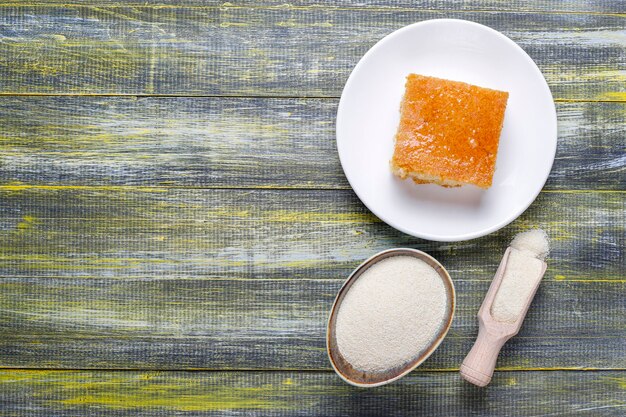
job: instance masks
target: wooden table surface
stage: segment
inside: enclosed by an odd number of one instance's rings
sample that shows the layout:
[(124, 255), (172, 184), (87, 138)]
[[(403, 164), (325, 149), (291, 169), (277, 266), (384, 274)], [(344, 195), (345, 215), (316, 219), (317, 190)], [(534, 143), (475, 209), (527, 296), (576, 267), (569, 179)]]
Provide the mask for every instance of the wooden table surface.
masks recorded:
[[(215, 2), (210, 0), (83, 0), (75, 4), (54, 0), (1, 2), (0, 11), (0, 414), (10, 416), (318, 415), (323, 416), (365, 415), (622, 416), (626, 414), (626, 279), (625, 275), (626, 127), (626, 0), (420, 0), (334, 1), (324, 5), (320, 0)], [(559, 133), (557, 156), (550, 178), (536, 202), (513, 224), (485, 238), (452, 244), (425, 241), (402, 234), (382, 223), (359, 202), (342, 173), (335, 148), (334, 129), (337, 101), (349, 72), (366, 50), (387, 33), (413, 22), (444, 17), (467, 19), (494, 27), (521, 45), (542, 69), (557, 102)], [(418, 370), (390, 386), (365, 391), (346, 385), (332, 372), (325, 353), (324, 326), (335, 294), (352, 268), (377, 251), (398, 246), (415, 247), (436, 256), (449, 270), (457, 287), (458, 307), (450, 333), (439, 350)], [(459, 380), (458, 368), (478, 332), (475, 316), (505, 247), (516, 232), (537, 226), (546, 229), (554, 242), (548, 270), (521, 332), (503, 349), (492, 385), (481, 390)]]

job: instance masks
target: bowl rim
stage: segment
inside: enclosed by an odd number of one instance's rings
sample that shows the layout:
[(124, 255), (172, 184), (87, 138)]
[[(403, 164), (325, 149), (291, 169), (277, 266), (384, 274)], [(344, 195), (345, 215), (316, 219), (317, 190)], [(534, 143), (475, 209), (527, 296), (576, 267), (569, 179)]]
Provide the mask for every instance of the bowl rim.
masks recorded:
[[(456, 299), (456, 291), (451, 277), (443, 265), (432, 256), (420, 250), (411, 248), (391, 248), (377, 253), (369, 257), (353, 270), (339, 290), (333, 302), (327, 322), (326, 331), (326, 352), (335, 373), (348, 384), (359, 387), (375, 387), (391, 383), (403, 377), (415, 369), (428, 359), (440, 345), (448, 333), (455, 315)], [(410, 256), (425, 261), (438, 272), (446, 288), (447, 319), (434, 340), (423, 353), (413, 360), (410, 366), (394, 376), (378, 382), (370, 383), (359, 382), (351, 379), (342, 372), (337, 364), (332, 352), (331, 345), (335, 344), (332, 339), (334, 335), (331, 331), (331, 324), (336, 318), (338, 304), (353, 283), (363, 272), (376, 263), (388, 258), (401, 255)]]

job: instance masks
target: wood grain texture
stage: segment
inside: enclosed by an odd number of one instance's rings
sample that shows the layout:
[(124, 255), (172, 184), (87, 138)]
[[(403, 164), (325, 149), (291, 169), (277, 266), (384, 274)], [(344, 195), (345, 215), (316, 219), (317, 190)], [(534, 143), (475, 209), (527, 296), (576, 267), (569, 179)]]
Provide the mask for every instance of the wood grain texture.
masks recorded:
[[(3, 306), (0, 312), (0, 366), (33, 368), (173, 369), (239, 370), (330, 369), (325, 349), (325, 326), (333, 299), (342, 284), (341, 280), (246, 281), (226, 280), (131, 280), (23, 279), (18, 281), (3, 279), (0, 285)], [(503, 347), (496, 369), (626, 369), (626, 349), (623, 336), (623, 317), (626, 312), (626, 304), (623, 299), (624, 283), (557, 283), (548, 277), (537, 296), (520, 333)], [(421, 368), (432, 370), (457, 370), (472, 345), (477, 331), (476, 313), (489, 282), (456, 280), (459, 306), (449, 334), (442, 345)]]
[(469, 349), (477, 328), (475, 315), (503, 252), (514, 232), (540, 225), (553, 239), (553, 250), (545, 279), (520, 335), (503, 352), (499, 368), (625, 368), (626, 350), (623, 340), (624, 292), (624, 193), (545, 193), (514, 225), (486, 238), (454, 244), (421, 241), (390, 229), (369, 213), (350, 191), (254, 190), (214, 190), (40, 187), (2, 187), (0, 250), (0, 346), (2, 366), (202, 369), (328, 369), (323, 336), (328, 311), (343, 280), (358, 263), (379, 250), (402, 246), (415, 247), (431, 253), (447, 267), (456, 284), (459, 299), (457, 315), (447, 341), (426, 365), (430, 369), (454, 369)]
[(0, 94), (139, 94), (338, 97), (349, 73), (361, 56), (378, 40), (395, 29), (420, 20), (445, 17), (453, 17), (476, 21), (500, 30), (522, 46), (539, 65), (557, 99), (580, 100), (626, 100), (626, 77), (623, 71), (626, 54), (624, 16), (598, 15), (494, 12), (484, 13), (408, 10), (356, 9), (226, 7), (212, 8), (174, 7), (0, 6), (0, 26), (4, 27), (0, 47)]
[(1, 415), (38, 416), (43, 412), (57, 416), (164, 416), (175, 415), (202, 416), (206, 415), (249, 416), (406, 416), (413, 415), (436, 416), (540, 416), (622, 416), (626, 402), (623, 372), (497, 372), (492, 386), (486, 389), (480, 389), (463, 382), (456, 373), (432, 373), (416, 371), (392, 385), (366, 390), (348, 386), (332, 373), (307, 373), (287, 372), (267, 373), (110, 372), (14, 371), (0, 371), (0, 401), (3, 405)]
[[(87, 0), (75, 3), (44, 1), (0, 4), (0, 115), (0, 368), (0, 416), (331, 415), (516, 415), (623, 416), (626, 405), (625, 200), (626, 4), (625, 0), (498, 0), (338, 1), (329, 6), (313, 0), (219, 2), (211, 0)], [(452, 244), (423, 241), (390, 229), (359, 203), (343, 178), (334, 147), (334, 118), (339, 94), (349, 73), (363, 53), (386, 34), (411, 22), (440, 17), (462, 18), (486, 24), (513, 38), (537, 61), (558, 101), (560, 148), (545, 193), (512, 225), (485, 238)], [(343, 280), (361, 260), (380, 250), (399, 246), (415, 247), (431, 253), (447, 267), (455, 282), (459, 302), (453, 327), (441, 347), (419, 370), (391, 386), (366, 391), (347, 386), (330, 371), (323, 338), (328, 311)], [(519, 335), (504, 346), (491, 387), (481, 391), (461, 381), (456, 371), (477, 334), (476, 314), (505, 247), (516, 232), (537, 226), (546, 229), (554, 241), (548, 272)], [(205, 97), (84, 97), (101, 95), (198, 96)]]
[[(87, 185), (154, 185), (208, 187), (231, 187), (348, 188), (336, 151), (334, 122), (338, 100), (328, 99), (145, 98), (67, 97), (0, 97), (0, 182), (6, 184)], [(622, 190), (626, 183), (626, 103), (558, 103), (559, 133), (557, 156), (546, 189), (589, 189)]]
[[(465, 11), (499, 11), (560, 13), (565, 12), (621, 14), (626, 13), (626, 0), (509, 0), (400, 0), (338, 0), (330, 2), (315, 0), (294, 0), (287, 2), (280, 0), (241, 0), (226, 2), (222, 0), (130, 0), (126, 1), (116, 0), (82, 0), (74, 3), (84, 5), (107, 6), (164, 6), (179, 7), (183, 6), (228, 8), (239, 7), (273, 7), (283, 9), (297, 8), (326, 9), (348, 8), (355, 9), (393, 9), (426, 10)], [(57, 0), (30, 0), (25, 4), (60, 5), (66, 5), (70, 3)]]
[[(565, 280), (623, 280), (624, 219), (625, 193), (593, 192), (558, 192), (542, 193), (537, 200), (512, 226), (486, 237), (466, 242), (446, 243), (423, 241), (394, 230), (377, 219), (358, 200), (352, 191), (344, 190), (221, 190), (109, 187), (92, 188), (0, 186), (2, 204), (0, 208), (0, 247), (4, 262), (0, 271), (6, 277), (159, 278), (282, 278), (337, 279), (338, 272), (342, 278), (359, 262), (375, 252), (392, 247), (416, 245), (438, 257), (450, 256), (459, 267), (483, 263), (497, 267), (502, 253), (515, 232), (540, 225), (553, 239), (550, 267)], [(446, 264), (455, 273), (461, 269)]]

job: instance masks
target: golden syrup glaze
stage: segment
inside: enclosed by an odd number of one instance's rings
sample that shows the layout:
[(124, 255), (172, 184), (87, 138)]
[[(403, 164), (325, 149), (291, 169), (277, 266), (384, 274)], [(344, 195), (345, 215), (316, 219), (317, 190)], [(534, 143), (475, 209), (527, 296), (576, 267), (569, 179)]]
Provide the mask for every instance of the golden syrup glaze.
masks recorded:
[(407, 78), (404, 97), (401, 106), (401, 118), (396, 138), (394, 154), (391, 163), (393, 172), (403, 178), (410, 177), (417, 182), (432, 182), (448, 185), (472, 184), (484, 188), (491, 187), (501, 131), (509, 93), (476, 86), (461, 82), (413, 74), (409, 74)]

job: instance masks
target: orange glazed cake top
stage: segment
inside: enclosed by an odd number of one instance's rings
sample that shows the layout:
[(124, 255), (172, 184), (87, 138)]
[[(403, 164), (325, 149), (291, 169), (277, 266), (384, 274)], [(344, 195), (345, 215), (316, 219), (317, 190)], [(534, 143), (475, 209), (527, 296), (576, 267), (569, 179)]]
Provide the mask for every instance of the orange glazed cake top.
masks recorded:
[(391, 162), (392, 172), (402, 178), (410, 177), (417, 183), (436, 183), (446, 186), (458, 186), (470, 183), (483, 188), (491, 187), (501, 131), (509, 93), (476, 86), (461, 82), (447, 80), (413, 74), (408, 74), (405, 93), (401, 106), (400, 124), (395, 139), (395, 151)]

